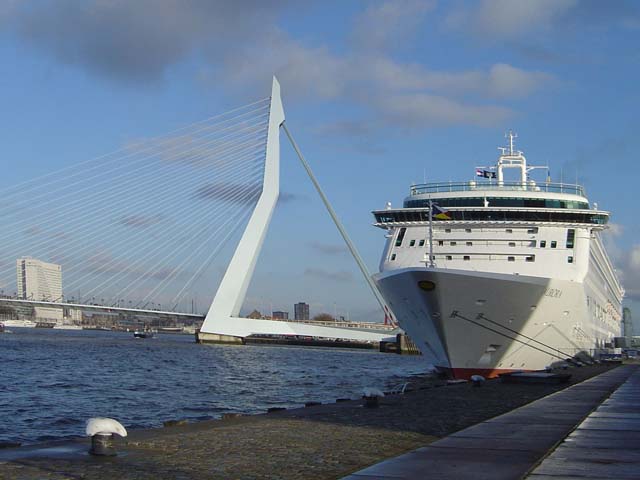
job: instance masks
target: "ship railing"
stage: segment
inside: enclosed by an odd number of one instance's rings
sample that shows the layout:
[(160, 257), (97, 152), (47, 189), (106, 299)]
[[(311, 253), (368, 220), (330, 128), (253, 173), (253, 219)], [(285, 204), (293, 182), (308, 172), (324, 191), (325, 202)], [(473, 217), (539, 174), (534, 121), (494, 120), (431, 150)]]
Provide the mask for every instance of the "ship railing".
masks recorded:
[(576, 195), (586, 197), (586, 193), (584, 187), (578, 184), (556, 183), (539, 183), (531, 182), (524, 184), (520, 182), (502, 182), (502, 185), (497, 182), (485, 182), (469, 181), (467, 182), (448, 182), (417, 184), (411, 185), (410, 190), (410, 196), (434, 193), (477, 191), (515, 191), (560, 193)]

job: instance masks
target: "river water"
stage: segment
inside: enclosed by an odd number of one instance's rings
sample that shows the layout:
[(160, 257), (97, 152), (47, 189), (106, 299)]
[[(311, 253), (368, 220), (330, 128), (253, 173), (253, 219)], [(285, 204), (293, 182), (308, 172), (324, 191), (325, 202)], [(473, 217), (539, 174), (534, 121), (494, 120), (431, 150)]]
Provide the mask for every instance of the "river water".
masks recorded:
[(340, 397), (358, 398), (364, 387), (386, 388), (399, 382), (407, 375), (426, 372), (427, 367), (422, 357), (385, 354), (370, 351), (269, 346), (223, 346), (194, 344), (193, 336), (162, 334), (150, 339), (135, 339), (131, 333), (96, 331), (12, 328), (12, 333), (0, 335), (0, 441), (31, 443), (84, 435), (84, 421), (93, 416), (115, 417), (128, 428), (155, 427), (170, 419), (204, 420), (218, 417), (227, 412), (258, 413), (275, 406), (300, 406), (309, 401), (331, 402)]

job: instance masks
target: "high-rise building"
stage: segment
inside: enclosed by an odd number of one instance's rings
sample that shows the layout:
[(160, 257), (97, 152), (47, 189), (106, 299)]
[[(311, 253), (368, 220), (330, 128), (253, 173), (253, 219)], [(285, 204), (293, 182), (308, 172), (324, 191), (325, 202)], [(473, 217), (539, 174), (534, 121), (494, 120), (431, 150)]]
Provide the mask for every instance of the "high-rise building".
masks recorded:
[(60, 301), (62, 298), (62, 277), (61, 266), (56, 264), (44, 262), (30, 257), (25, 257), (17, 259), (17, 288), (18, 298), (42, 301)]
[(295, 320), (309, 320), (310, 316), (309, 305), (303, 302), (300, 302), (294, 305), (294, 316)]
[(281, 311), (273, 311), (272, 317), (273, 319), (282, 320), (288, 320), (289, 318), (289, 312)]
[(623, 307), (623, 332), (624, 336), (629, 338), (629, 342), (634, 332), (631, 310), (628, 307)]

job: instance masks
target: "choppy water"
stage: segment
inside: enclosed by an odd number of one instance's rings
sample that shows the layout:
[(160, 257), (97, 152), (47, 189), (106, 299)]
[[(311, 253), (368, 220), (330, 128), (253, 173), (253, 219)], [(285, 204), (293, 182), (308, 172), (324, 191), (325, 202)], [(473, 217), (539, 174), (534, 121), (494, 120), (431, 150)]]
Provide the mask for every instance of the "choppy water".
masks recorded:
[(69, 331), (13, 328), (13, 334), (0, 334), (0, 441), (37, 442), (83, 435), (84, 421), (91, 416), (105, 416), (117, 418), (128, 428), (159, 426), (165, 420), (186, 418), (195, 420), (216, 418), (226, 412), (256, 413), (274, 406), (299, 406), (308, 401), (334, 401), (339, 397), (358, 397), (365, 386), (383, 387), (392, 385), (408, 374), (425, 372), (426, 366), (422, 357), (382, 354), (368, 351), (264, 346), (234, 346), (196, 345), (191, 335), (158, 335), (152, 339), (134, 339), (131, 333), (92, 331)]

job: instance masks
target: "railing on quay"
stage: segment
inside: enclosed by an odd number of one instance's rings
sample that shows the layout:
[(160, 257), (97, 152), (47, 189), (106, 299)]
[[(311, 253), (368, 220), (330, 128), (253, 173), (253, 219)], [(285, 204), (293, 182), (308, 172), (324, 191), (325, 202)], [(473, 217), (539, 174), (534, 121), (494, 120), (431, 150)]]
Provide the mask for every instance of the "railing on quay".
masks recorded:
[(367, 322), (339, 321), (341, 320), (331, 321), (305, 320), (284, 319), (272, 318), (271, 320), (300, 323), (322, 326), (338, 327), (345, 328), (371, 329), (378, 330), (387, 330), (392, 331), (395, 327), (383, 323)]

